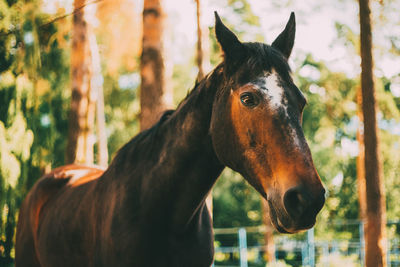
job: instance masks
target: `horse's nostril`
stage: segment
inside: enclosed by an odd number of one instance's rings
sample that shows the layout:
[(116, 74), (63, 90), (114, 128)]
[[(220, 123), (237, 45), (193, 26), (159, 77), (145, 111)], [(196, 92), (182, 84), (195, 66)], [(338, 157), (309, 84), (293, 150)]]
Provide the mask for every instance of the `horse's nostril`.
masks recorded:
[(285, 193), (284, 198), (284, 205), (286, 210), (291, 217), (296, 218), (300, 217), (304, 212), (307, 208), (309, 204), (309, 202), (306, 195), (301, 188), (296, 187), (291, 189), (290, 189)]

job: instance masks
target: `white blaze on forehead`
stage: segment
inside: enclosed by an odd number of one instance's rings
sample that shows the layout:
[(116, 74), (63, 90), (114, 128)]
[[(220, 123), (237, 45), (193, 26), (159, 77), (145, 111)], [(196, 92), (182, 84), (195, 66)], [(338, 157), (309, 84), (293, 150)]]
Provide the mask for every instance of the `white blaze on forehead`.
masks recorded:
[[(270, 109), (274, 110), (283, 109), (285, 114), (287, 118), (289, 117), (287, 107), (287, 102), (285, 99), (284, 88), (282, 87), (278, 73), (274, 69), (270, 72), (266, 72), (263, 77), (258, 78), (253, 84), (259, 88), (264, 95), (268, 101), (268, 105)], [(294, 146), (299, 148), (302, 147), (302, 143), (299, 138), (295, 128), (290, 127), (288, 128), (292, 143)]]
[(279, 78), (278, 74), (274, 71), (272, 71), (272, 73), (265, 78), (266, 82), (267, 89), (267, 93), (270, 97), (271, 104), (277, 107), (281, 106), (283, 102), (284, 93), (284, 89), (280, 86)]
[(283, 103), (285, 103), (284, 98), (284, 90), (280, 84), (279, 77), (279, 76), (274, 69), (270, 72), (266, 72), (264, 76), (259, 78), (258, 78), (256, 82), (254, 82), (254, 85), (260, 88), (262, 90), (260, 90), (265, 96), (268, 100), (269, 105), (273, 109), (277, 109), (280, 107), (284, 107), (286, 110), (286, 105), (285, 107)]

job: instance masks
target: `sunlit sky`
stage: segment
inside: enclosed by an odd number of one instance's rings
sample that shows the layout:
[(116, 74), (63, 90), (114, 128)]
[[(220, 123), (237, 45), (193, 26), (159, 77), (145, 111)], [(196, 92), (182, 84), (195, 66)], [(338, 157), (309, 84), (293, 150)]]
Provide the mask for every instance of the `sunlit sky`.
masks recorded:
[[(360, 64), (359, 57), (355, 55), (356, 51), (352, 51), (344, 46), (342, 42), (337, 39), (337, 35), (334, 23), (339, 22), (348, 25), (354, 32), (358, 33), (359, 29), (358, 6), (356, 1), (334, 1), (324, 0), (320, 1), (312, 0), (293, 1), (285, 7), (278, 7), (271, 1), (247, 0), (251, 5), (252, 11), (260, 18), (261, 26), (261, 30), (264, 34), (266, 42), (271, 43), (284, 27), (292, 10), (296, 13), (297, 27), (295, 46), (293, 53), (293, 59), (310, 52), (316, 60), (324, 60), (332, 70), (345, 72), (351, 77), (357, 76), (360, 71)], [(174, 15), (174, 30), (181, 35), (184, 35), (186, 40), (189, 44), (193, 45), (196, 40), (195, 31), (195, 8), (194, 1), (184, 1), (168, 0), (167, 10)], [(376, 74), (380, 76), (392, 77), (400, 72), (400, 64), (398, 64), (399, 59), (389, 55), (379, 55), (379, 60), (375, 59), (377, 69)], [(203, 0), (203, 15), (205, 24), (211, 27), (214, 23), (213, 11), (217, 10), (222, 16), (226, 17), (230, 15), (218, 6), (213, 5), (211, 0)], [(377, 32), (374, 41), (382, 46), (388, 46), (387, 42), (382, 45), (382, 38), (385, 32)], [(231, 21), (236, 18), (236, 25), (240, 25), (241, 22), (239, 17), (234, 17)], [(387, 29), (387, 31), (400, 31), (399, 27), (396, 29)], [(374, 5), (378, 5), (375, 0)]]
[[(331, 70), (344, 72), (350, 77), (358, 77), (360, 70), (360, 60), (353, 49), (344, 46), (343, 41), (338, 39), (335, 27), (336, 22), (344, 23), (352, 29), (355, 33), (359, 32), (358, 6), (356, 1), (303, 0), (299, 1), (281, 1), (285, 4), (274, 1), (248, 0), (252, 10), (260, 19), (261, 26), (259, 30), (263, 35), (267, 43), (271, 43), (284, 27), (292, 10), (296, 13), (297, 26), (296, 39), (291, 61), (292, 68), (296, 59), (301, 60), (307, 53), (311, 53), (314, 59), (326, 62)], [(195, 47), (196, 37), (196, 16), (194, 0), (164, 0), (163, 2), (168, 16), (167, 23), (169, 23), (169, 35), (173, 36), (173, 44), (171, 54), (175, 63), (181, 62), (194, 51), (186, 48)], [(241, 21), (239, 16), (233, 16), (222, 7), (225, 1), (221, 0), (217, 6), (214, 0), (202, 0), (203, 10), (203, 21), (205, 25), (210, 26), (214, 25), (214, 10), (218, 11), (222, 17), (229, 17), (232, 24), (240, 26)], [(399, 59), (392, 55), (375, 52), (376, 75), (381, 76), (391, 77), (400, 73)], [(390, 33), (398, 32), (400, 37), (400, 27), (387, 27), (374, 32), (374, 42), (376, 46), (383, 47), (391, 45), (383, 37)], [(71, 12), (73, 0), (44, 0), (45, 11), (53, 14), (56, 10), (56, 6), (64, 6), (67, 12)], [(136, 10), (141, 10), (143, 0), (130, 0), (140, 7)], [(374, 10), (379, 10), (379, 1), (372, 1)], [(396, 20), (391, 15), (385, 13), (389, 20)], [(374, 14), (377, 19), (380, 14)], [(242, 40), (246, 42), (255, 40)], [(400, 86), (398, 92), (400, 97)], [(94, 1), (86, 1), (89, 3)]]

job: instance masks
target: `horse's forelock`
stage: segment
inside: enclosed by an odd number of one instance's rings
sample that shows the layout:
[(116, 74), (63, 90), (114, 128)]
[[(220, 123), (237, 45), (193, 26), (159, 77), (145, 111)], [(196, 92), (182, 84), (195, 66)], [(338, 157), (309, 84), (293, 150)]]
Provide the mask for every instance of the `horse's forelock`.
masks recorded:
[(274, 69), (283, 77), (290, 75), (291, 71), (290, 67), (285, 57), (278, 50), (271, 46), (261, 43), (245, 43), (245, 47), (247, 48), (248, 52), (247, 51), (248, 57), (245, 66), (242, 67), (258, 74), (266, 72), (270, 72)]

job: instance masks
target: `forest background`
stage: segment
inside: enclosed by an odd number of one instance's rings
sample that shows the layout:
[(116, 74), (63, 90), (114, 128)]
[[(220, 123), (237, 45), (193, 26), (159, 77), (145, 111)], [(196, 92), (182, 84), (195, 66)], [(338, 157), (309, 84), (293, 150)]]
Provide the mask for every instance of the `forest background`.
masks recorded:
[[(218, 10), (225, 23), (237, 33), (241, 40), (271, 42), (283, 27), (291, 11), (296, 11), (298, 28), (293, 55), (290, 62), (296, 83), (309, 100), (304, 113), (303, 128), (313, 154), (315, 164), (328, 192), (326, 204), (320, 214), (315, 228), (316, 236), (321, 239), (348, 238), (358, 234), (357, 230), (344, 228), (332, 223), (360, 219), (357, 185), (357, 158), (360, 152), (356, 134), (360, 124), (358, 113), (357, 94), (360, 87), (360, 66), (358, 6), (356, 1), (304, 1), (208, 0), (202, 1), (205, 24), (209, 31), (210, 63), (213, 67), (222, 59), (213, 30), (213, 11)], [(70, 71), (72, 15), (73, 2), (69, 1), (44, 1), (0, 0), (0, 264), (10, 262), (14, 256), (15, 228), (20, 204), (36, 180), (46, 171), (65, 164), (71, 89)], [(104, 107), (109, 159), (113, 157), (118, 149), (139, 131), (140, 97), (140, 63), (143, 3), (139, 0), (87, 1), (85, 9), (92, 17), (92, 25), (99, 47), (101, 63), (101, 82), (104, 92)], [(372, 1), (376, 94), (378, 105), (378, 123), (380, 142), (380, 151), (386, 195), (387, 220), (398, 221), (400, 216), (400, 206), (396, 204), (400, 196), (400, 109), (400, 2), (396, 0)], [(170, 70), (174, 107), (193, 87), (198, 71), (196, 63), (196, 17), (195, 0), (180, 1), (179, 7), (171, 0), (165, 1), (167, 66)], [(236, 173), (226, 170), (213, 189), (213, 205), (214, 227), (219, 228), (262, 225), (263, 221), (262, 203), (258, 194)], [(393, 225), (387, 231), (388, 239), (400, 236), (400, 227)]]

